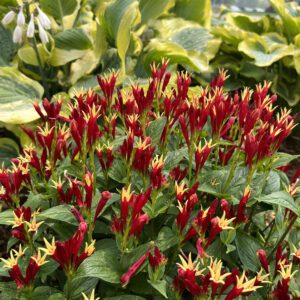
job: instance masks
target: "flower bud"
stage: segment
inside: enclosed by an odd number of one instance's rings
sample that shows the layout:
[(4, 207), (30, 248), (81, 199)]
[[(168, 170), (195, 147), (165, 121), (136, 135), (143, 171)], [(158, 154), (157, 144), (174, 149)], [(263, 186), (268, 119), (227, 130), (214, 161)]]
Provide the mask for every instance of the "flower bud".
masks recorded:
[(51, 27), (51, 23), (50, 20), (46, 14), (37, 6), (36, 7), (37, 11), (38, 9), (38, 17), (39, 21), (43, 28), (48, 29), (52, 28)]
[(47, 44), (49, 41), (49, 39), (47, 33), (44, 29), (39, 20), (37, 20), (39, 33), (39, 38), (40, 36), (41, 41), (43, 44)]
[(34, 18), (33, 14), (31, 14), (31, 18), (29, 24), (28, 23), (27, 33), (27, 37), (32, 38), (34, 37), (35, 26), (34, 22)]
[(14, 20), (15, 16), (16, 15), (14, 11), (10, 11), (3, 17), (2, 21), (1, 21), (4, 26), (9, 24)]
[(17, 25), (13, 33), (13, 42), (16, 43), (20, 43), (18, 44), (22, 43), (22, 38), (23, 30), (21, 26)]
[(23, 6), (21, 6), (19, 12), (17, 16), (17, 25), (22, 27), (23, 26), (25, 25), (25, 17), (23, 11)]

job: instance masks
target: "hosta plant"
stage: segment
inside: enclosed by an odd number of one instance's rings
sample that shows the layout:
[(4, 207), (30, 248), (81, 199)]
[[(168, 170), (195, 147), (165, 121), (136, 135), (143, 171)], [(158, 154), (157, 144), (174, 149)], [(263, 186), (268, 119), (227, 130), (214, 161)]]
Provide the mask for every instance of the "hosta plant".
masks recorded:
[(227, 73), (222, 70), (208, 86), (190, 90), (191, 79), (189, 74), (181, 73), (171, 76), (167, 68), (167, 64), (164, 60), (161, 65), (152, 65), (152, 75), (146, 87), (134, 83), (129, 89), (121, 91), (115, 88), (117, 74), (106, 77), (98, 76), (99, 94), (92, 90), (80, 91), (68, 102), (44, 100), (41, 108), (36, 102), (35, 108), (41, 119), (39, 126), (33, 128), (23, 127), (31, 142), (8, 168), (2, 167), (0, 174), (2, 211), (0, 215), (0, 223), (6, 227), (10, 236), (6, 243), (6, 252), (0, 265), (2, 299), (93, 299), (97, 297), (108, 300), (127, 299), (235, 299), (242, 297), (261, 299), (297, 299), (300, 295), (299, 285), (300, 239), (298, 171), (290, 181), (285, 173), (293, 156), (277, 152), (278, 148), (295, 126), (295, 119), (286, 109), (276, 110), (276, 95), (269, 95), (269, 82), (258, 85), (254, 91), (247, 88), (240, 92), (226, 93), (223, 88)]

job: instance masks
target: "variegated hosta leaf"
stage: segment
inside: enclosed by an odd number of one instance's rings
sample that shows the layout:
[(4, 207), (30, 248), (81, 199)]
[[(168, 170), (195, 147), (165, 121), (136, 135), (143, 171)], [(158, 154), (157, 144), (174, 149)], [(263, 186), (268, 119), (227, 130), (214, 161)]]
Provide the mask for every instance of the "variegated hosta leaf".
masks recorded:
[(221, 42), (220, 39), (216, 39), (207, 29), (194, 22), (190, 22), (179, 18), (172, 18), (158, 21), (152, 26), (159, 31), (159, 38), (151, 40), (148, 46), (145, 50), (146, 54), (144, 61), (144, 65), (147, 66), (152, 60), (157, 61), (161, 59), (162, 56), (170, 59), (172, 63), (186, 64), (193, 69), (199, 71), (204, 71), (208, 69), (208, 63), (217, 53)]
[(141, 19), (142, 23), (146, 24), (149, 20), (153, 20), (156, 19), (160, 16), (165, 13), (172, 7), (175, 5), (175, 0), (140, 0), (140, 2), (139, 7), (140, 5)]
[(30, 122), (39, 118), (32, 105), (32, 103), (35, 99), (39, 99), (43, 96), (44, 90), (42, 86), (37, 82), (27, 77), (21, 73), (17, 69), (10, 67), (4, 67), (0, 69), (0, 121), (9, 124), (19, 124), (26, 123)]
[(287, 56), (294, 54), (294, 46), (285, 44), (281, 37), (275, 33), (270, 35), (258, 36), (252, 37), (241, 42), (238, 47), (238, 50), (244, 53), (250, 57), (254, 59), (254, 64), (261, 67), (264, 67), (272, 65), (275, 62)]
[(78, 0), (40, 0), (41, 6), (44, 12), (52, 16), (56, 19), (62, 21), (63, 17), (66, 16), (71, 15), (76, 9), (78, 4)]
[(283, 23), (284, 31), (290, 42), (292, 41), (294, 37), (300, 33), (300, 13), (299, 4), (296, 2), (287, 3), (286, 4), (284, 0), (270, 0), (271, 5), (281, 18)]
[(122, 73), (120, 75), (122, 78), (125, 74), (125, 61), (126, 53), (128, 49), (130, 43), (131, 31), (134, 26), (140, 23), (141, 17), (139, 6), (139, 2), (135, 0), (116, 0), (107, 6), (106, 10), (104, 14), (104, 24), (108, 34), (109, 38), (113, 40), (118, 51), (119, 56), (121, 61), (121, 69)]
[(0, 24), (0, 66), (4, 66), (8, 65), (14, 54), (16, 49), (16, 45), (12, 42), (12, 35), (10, 30), (3, 27), (1, 23)]
[(174, 9), (176, 16), (184, 18), (184, 19), (194, 21), (201, 25), (205, 27), (209, 28), (211, 23), (212, 11), (211, 0), (177, 0), (176, 5)]
[(240, 13), (229, 13), (227, 14), (226, 15), (226, 21), (230, 24), (237, 27), (242, 30), (247, 31), (254, 32), (258, 34), (261, 34), (269, 31), (271, 26), (273, 25), (272, 23), (272, 19), (269, 17), (265, 15), (261, 16), (258, 16), (248, 15)]

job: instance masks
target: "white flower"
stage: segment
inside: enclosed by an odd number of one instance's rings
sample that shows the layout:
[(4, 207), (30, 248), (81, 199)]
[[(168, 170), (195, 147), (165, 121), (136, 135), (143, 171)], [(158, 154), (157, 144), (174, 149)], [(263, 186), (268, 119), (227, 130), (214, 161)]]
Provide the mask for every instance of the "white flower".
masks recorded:
[(47, 33), (44, 29), (39, 20), (37, 20), (38, 28), (39, 32), (39, 36), (41, 40), (42, 43), (45, 44), (49, 42), (49, 39)]
[(38, 18), (41, 24), (45, 29), (49, 29), (51, 28), (51, 24), (50, 20), (46, 14), (36, 5), (36, 9), (38, 10)]
[(14, 11), (10, 11), (3, 17), (2, 22), (3, 25), (7, 25), (13, 21), (15, 17), (15, 15), (16, 15)]
[(22, 43), (23, 28), (20, 26), (18, 24), (14, 30), (13, 35), (13, 42), (16, 43)]
[(23, 11), (23, 6), (21, 6), (19, 12), (17, 16), (17, 25), (22, 27), (23, 26), (25, 25), (25, 17)]
[(27, 37), (32, 38), (34, 37), (35, 26), (34, 21), (34, 16), (35, 15), (31, 14), (30, 22), (29, 22), (27, 30)]

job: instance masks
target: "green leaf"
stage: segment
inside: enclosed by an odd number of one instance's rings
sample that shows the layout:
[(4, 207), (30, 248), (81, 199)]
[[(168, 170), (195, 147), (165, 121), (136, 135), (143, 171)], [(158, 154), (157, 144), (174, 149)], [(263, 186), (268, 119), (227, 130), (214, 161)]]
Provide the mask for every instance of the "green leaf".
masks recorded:
[(270, 3), (275, 11), (278, 13), (282, 20), (285, 33), (291, 42), (293, 38), (293, 37), (300, 33), (300, 19), (299, 6), (297, 2), (287, 3), (286, 4), (284, 0), (270, 0)]
[(157, 18), (161, 15), (165, 13), (173, 6), (174, 6), (175, 2), (174, 0), (140, 0), (140, 4), (141, 18), (142, 23), (146, 23), (150, 20), (153, 20)]
[(0, 138), (0, 164), (5, 163), (3, 164), (7, 167), (11, 164), (10, 161), (12, 158), (16, 158), (18, 155), (20, 150), (18, 144), (13, 140), (9, 138)]
[(32, 299), (33, 300), (39, 300), (45, 298), (47, 299), (55, 294), (56, 294), (60, 291), (56, 289), (49, 286), (40, 286), (36, 288), (35, 288), (33, 292)]
[(177, 244), (179, 241), (177, 235), (168, 227), (166, 226), (162, 228), (158, 235), (155, 245), (156, 245), (159, 247), (160, 251), (165, 251), (170, 248)]
[(40, 99), (44, 92), (43, 87), (37, 82), (32, 80), (24, 75), (16, 69), (11, 67), (4, 67), (0, 69), (0, 121), (5, 123), (12, 124), (19, 124), (31, 122), (39, 118), (38, 114), (37, 114), (32, 105), (32, 101), (36, 99)]
[(116, 243), (114, 240), (105, 239), (100, 241), (99, 246), (94, 254), (85, 260), (80, 266), (75, 274), (75, 278), (79, 278), (94, 277), (110, 283), (119, 284), (122, 273), (118, 259), (119, 254)]
[(166, 117), (161, 117), (151, 122), (146, 131), (147, 136), (151, 137), (152, 141), (152, 144), (155, 145), (159, 144), (160, 139), (165, 125), (166, 123)]
[(166, 281), (164, 280), (153, 282), (152, 283), (149, 279), (148, 282), (148, 283), (156, 290), (162, 295), (163, 295), (164, 298), (168, 299), (167, 293), (167, 289), (168, 285)]
[(281, 166), (287, 165), (288, 164), (292, 161), (300, 157), (300, 155), (293, 155), (286, 153), (282, 152), (278, 152), (274, 155), (274, 159), (272, 164), (272, 168), (277, 168)]
[(90, 295), (93, 289), (95, 289), (96, 286), (98, 282), (98, 279), (96, 278), (74, 278), (72, 281), (71, 285), (72, 287), (71, 299), (74, 300), (81, 299), (82, 295), (82, 293), (85, 293), (86, 295)]
[(299, 214), (298, 211), (299, 210), (292, 196), (288, 193), (284, 191), (279, 191), (267, 195), (263, 195), (257, 198), (258, 201), (272, 205), (277, 205), (282, 207), (287, 208), (294, 212), (294, 213)]
[(0, 25), (0, 66), (4, 66), (9, 65), (9, 63), (12, 59), (16, 49), (16, 47), (12, 40), (12, 35), (10, 30), (9, 29), (5, 29), (1, 23)]
[(71, 212), (71, 206), (67, 205), (58, 205), (46, 210), (39, 214), (39, 219), (46, 220), (48, 219), (51, 220), (59, 221), (67, 223), (74, 225), (77, 225), (78, 223), (76, 219), (72, 213)]
[(246, 234), (247, 233), (239, 232), (238, 230), (235, 241), (239, 257), (243, 265), (246, 270), (248, 269), (254, 272), (258, 271), (260, 267), (260, 263), (258, 258), (256, 254), (257, 250), (261, 249), (262, 248), (260, 244), (252, 237)]
[(126, 53), (128, 49), (130, 42), (131, 33), (131, 29), (140, 22), (141, 17), (139, 9), (139, 2), (135, 0), (116, 0), (109, 5), (106, 9), (104, 16), (105, 24), (110, 38), (114, 40), (122, 64), (121, 69), (122, 73), (121, 76), (125, 76), (125, 61)]
[(179, 17), (184, 18), (184, 19), (194, 21), (205, 27), (210, 27), (212, 14), (212, 9), (211, 0), (201, 0), (203, 1), (195, 0), (177, 0), (176, 5), (174, 9), (175, 14)]
[(87, 50), (78, 50), (76, 49), (68, 50), (57, 48), (56, 47), (53, 51), (53, 53), (50, 60), (50, 64), (55, 67), (64, 65), (70, 62), (80, 58), (84, 56), (87, 52)]
[(126, 181), (127, 172), (126, 171), (126, 165), (123, 160), (114, 160), (113, 164), (109, 171), (109, 177), (118, 182), (119, 183), (125, 183)]
[(169, 59), (171, 64), (180, 64), (188, 66), (194, 70), (198, 71), (203, 70), (201, 71), (207, 70), (208, 66), (208, 60), (205, 55), (194, 50), (189, 51), (185, 49), (176, 43), (157, 39), (152, 39), (148, 45), (145, 50), (147, 52), (144, 58), (144, 65), (146, 69), (153, 61), (157, 62), (161, 61), (161, 57), (165, 57)]
[(47, 14), (48, 14), (61, 21), (64, 16), (71, 15), (75, 10), (77, 8), (78, 2), (77, 0), (41, 0), (40, 2), (42, 10)]
[(7, 209), (9, 210), (6, 210), (2, 212), (0, 212), (0, 224), (3, 225), (9, 225), (9, 221), (14, 221), (13, 211), (11, 209)]
[[(31, 45), (26, 44), (18, 50), (18, 56), (21, 60), (27, 64), (37, 66), (39, 66), (39, 64), (35, 51)], [(48, 50), (46, 46), (42, 44), (37, 44), (37, 48), (40, 58), (42, 66), (43, 66), (50, 61), (52, 54), (52, 52)]]
[(80, 50), (84, 50), (88, 49), (92, 47), (92, 43), (91, 41), (84, 31), (80, 28), (71, 28), (73, 29), (66, 30), (59, 33), (54, 36), (55, 43), (55, 47), (67, 50), (71, 50), (75, 49)]
[[(285, 44), (281, 42), (280, 44), (278, 40), (273, 39), (274, 36), (279, 37), (275, 34), (269, 35), (270, 36), (264, 35), (266, 36), (258, 36), (252, 37), (241, 42), (238, 47), (238, 50), (244, 53), (250, 57), (254, 59), (254, 64), (261, 67), (266, 67), (283, 58), (290, 55), (293, 55), (294, 51), (294, 46)], [(269, 40), (270, 37), (272, 41)]]
[(173, 168), (178, 166), (181, 161), (183, 160), (185, 152), (186, 154), (187, 152), (187, 148), (181, 148), (181, 149), (174, 151), (169, 151), (167, 154), (164, 165), (164, 169), (169, 170), (173, 169)]
[(62, 293), (56, 293), (52, 295), (47, 299), (50, 300), (64, 300), (66, 299), (64, 294)]

